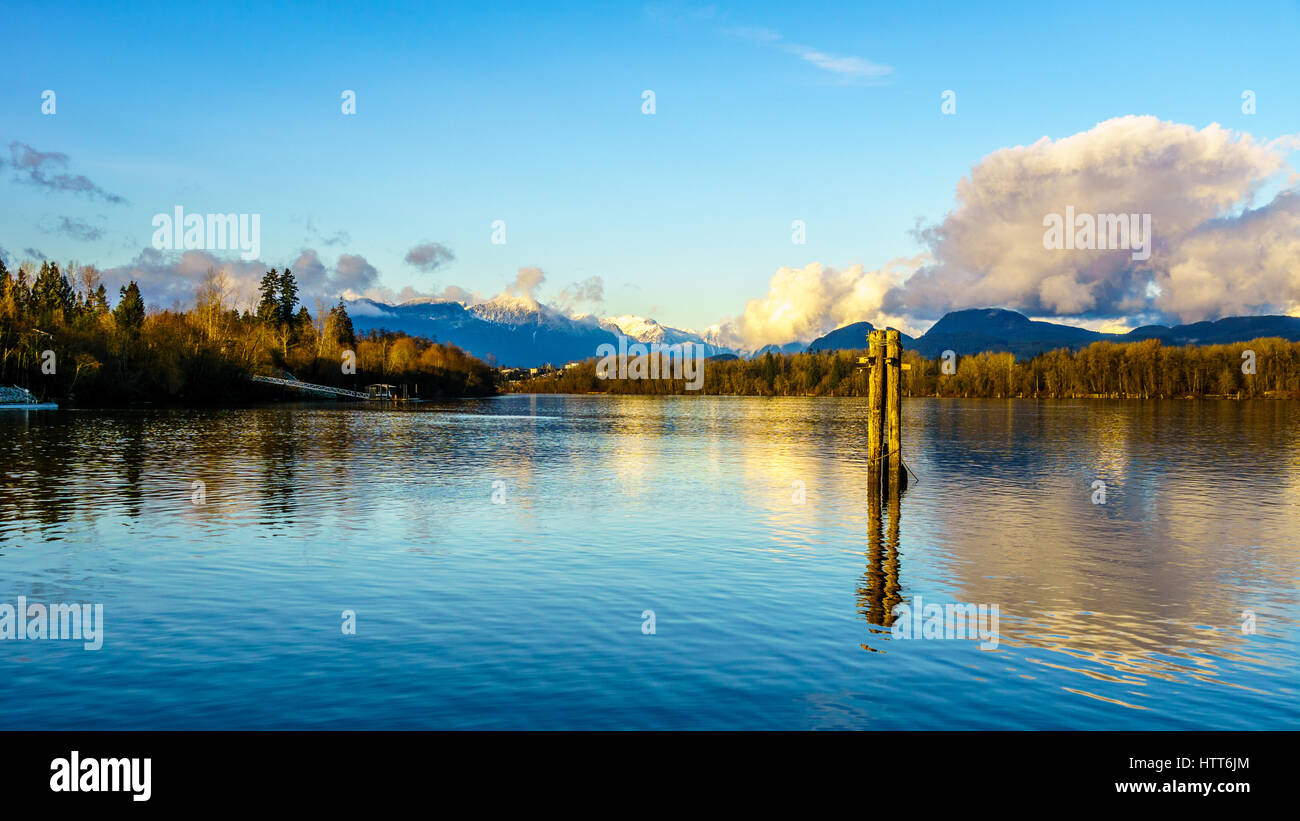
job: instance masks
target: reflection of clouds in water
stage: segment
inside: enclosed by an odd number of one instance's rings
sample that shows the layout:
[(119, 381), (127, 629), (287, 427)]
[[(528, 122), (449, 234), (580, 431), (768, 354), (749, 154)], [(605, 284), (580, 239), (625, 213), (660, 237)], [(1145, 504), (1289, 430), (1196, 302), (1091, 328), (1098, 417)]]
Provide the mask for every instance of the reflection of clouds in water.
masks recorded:
[[(1262, 716), (1290, 716), (1279, 687), (1294, 675), (1296, 522), (1300, 516), (1300, 405), (1285, 403), (1075, 402), (904, 400), (904, 456), (919, 478), (903, 497), (897, 553), (885, 523), (873, 552), (866, 491), (864, 401), (851, 399), (511, 397), (487, 402), (447, 402), (406, 409), (282, 407), (232, 412), (87, 414), (76, 424), (30, 423), (0, 450), (38, 482), (0, 485), (0, 559), (11, 572), (43, 568), (38, 540), (74, 538), (82, 556), (136, 557), (147, 548), (179, 564), (195, 553), (262, 573), (309, 567), (376, 573), (375, 589), (405, 589), (421, 579), (422, 563), (390, 577), (403, 557), (437, 562), (430, 589), (483, 620), (503, 581), (538, 608), (550, 607), (556, 590), (603, 613), (627, 597), (678, 595), (675, 605), (706, 629), (693, 637), (701, 659), (727, 652), (711, 635), (747, 642), (745, 663), (783, 682), (800, 671), (823, 682), (781, 702), (798, 704), (808, 722), (847, 727), (902, 722), (906, 712), (883, 708), (936, 676), (950, 688), (935, 700), (988, 707), (984, 699), (1006, 698), (1009, 713), (971, 720), (1003, 726), (1139, 713), (1145, 721), (1190, 724), (1240, 694)], [(947, 642), (899, 642), (871, 631), (891, 603), (921, 594), (929, 601), (993, 603), (1001, 607), (999, 649), (988, 653)], [(1240, 635), (1240, 611), (1258, 611), (1260, 636)], [(1090, 503), (1092, 477), (1109, 482), (1107, 505)], [(207, 506), (189, 504), (192, 479), (207, 483)], [(506, 481), (506, 505), (490, 503), (495, 479)], [(598, 645), (581, 659), (610, 658), (612, 645)], [(708, 670), (690, 668), (682, 680), (708, 682)], [(869, 689), (859, 677), (863, 663), (879, 676)], [(804, 480), (805, 505), (793, 501), (795, 480)], [(653, 670), (672, 686), (674, 667)]]
[(832, 482), (834, 477), (818, 470), (818, 458), (798, 455), (793, 448), (776, 446), (742, 447), (741, 481), (748, 490), (757, 518), (774, 542), (769, 549), (776, 551), (782, 548), (803, 552), (812, 548), (809, 537), (815, 530), (818, 517), (825, 512), (819, 512), (818, 503), (826, 491), (822, 484)]
[(1090, 465), (1093, 475), (1110, 485), (1122, 485), (1128, 474), (1128, 467), (1134, 453), (1133, 430), (1136, 415), (1142, 413), (1140, 408), (1135, 415), (1134, 409), (1110, 406), (1090, 406), (1087, 425), (1080, 433), (1090, 444), (1095, 452)]
[[(1267, 659), (1253, 650), (1234, 624), (1215, 628), (1174, 620), (1137, 620), (1128, 615), (1093, 612), (1029, 610), (1001, 623), (1002, 644), (1021, 652), (1028, 663), (1076, 673), (1101, 683), (1143, 688), (1151, 678), (1173, 683), (1189, 679), (1232, 687), (1242, 687), (1224, 679), (1224, 664), (1267, 664)], [(1034, 650), (1049, 651), (1074, 661), (1034, 655)]]
[[(770, 537), (779, 544), (767, 549), (780, 552), (788, 550), (801, 555), (814, 547), (861, 553), (865, 548), (866, 495), (865, 426), (865, 400), (847, 400), (824, 403), (806, 399), (768, 399), (769, 414), (763, 419), (742, 418), (733, 432), (741, 482), (747, 490), (748, 500)], [(853, 535), (849, 540), (839, 537), (840, 529), (847, 527)], [(827, 534), (827, 523), (835, 524), (834, 532)]]
[[(1283, 535), (1299, 516), (1294, 446), (1275, 441), (1274, 410), (1258, 403), (1207, 405), (1196, 403), (1103, 403), (1080, 414), (1060, 414), (1088, 423), (1071, 427), (1051, 423), (1051, 405), (1038, 433), (1051, 447), (1024, 446), (1013, 467), (979, 458), (1001, 443), (1001, 428), (991, 420), (955, 429), (941, 447), (925, 441), (932, 466), (942, 465), (946, 448), (977, 455), (942, 480), (948, 489), (922, 505), (930, 520), (916, 527), (904, 517), (904, 545), (917, 541), (918, 530), (937, 539), (951, 558), (948, 570), (958, 600), (1000, 603), (1004, 616), (1002, 631), (1006, 647), (1046, 650), (1069, 658), (1068, 662), (1027, 654), (1031, 662), (1092, 679), (1093, 687), (1071, 692), (1137, 707), (1145, 680), (1196, 681), (1236, 687), (1224, 665), (1273, 665), (1269, 655), (1240, 634), (1240, 611), (1258, 601), (1261, 591), (1294, 587), (1294, 541)], [(1110, 484), (1107, 505), (1091, 505), (1087, 485), (1073, 479), (1094, 469)], [(1137, 693), (1118, 697), (1104, 685)], [(1274, 458), (1283, 446), (1291, 450), (1290, 459)], [(1008, 419), (1014, 408), (991, 411)], [(1290, 607), (1278, 601), (1274, 613)]]
[(623, 496), (635, 498), (644, 494), (660, 483), (660, 464), (653, 439), (664, 434), (662, 417), (648, 403), (659, 401), (652, 398), (620, 397), (616, 402), (615, 408), (602, 420), (606, 426), (606, 463)]

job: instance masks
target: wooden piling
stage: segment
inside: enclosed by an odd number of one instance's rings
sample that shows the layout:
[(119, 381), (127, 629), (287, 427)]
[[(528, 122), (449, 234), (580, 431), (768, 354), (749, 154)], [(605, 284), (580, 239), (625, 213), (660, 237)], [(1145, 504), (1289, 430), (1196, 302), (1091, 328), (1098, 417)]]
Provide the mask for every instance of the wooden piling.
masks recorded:
[(899, 330), (890, 329), (885, 332), (886, 342), (886, 413), (887, 480), (891, 489), (896, 488), (901, 484), (902, 465), (901, 460), (901, 339)]
[[(896, 330), (872, 330), (868, 337), (868, 356), (862, 362), (870, 369), (868, 389), (868, 564), (865, 586), (859, 587), (860, 607), (869, 624), (880, 626), (870, 628), (872, 633), (885, 632), (894, 622), (893, 608), (901, 602), (900, 569), (900, 541), (901, 493), (907, 484), (901, 456), (901, 375), (903, 370), (900, 332)], [(885, 504), (888, 512), (888, 530), (886, 539), (882, 544), (882, 508)], [(862, 643), (864, 649), (876, 651), (867, 644)]]
[(884, 363), (885, 344), (883, 331), (871, 330), (868, 336), (868, 362), (869, 366), (867, 444), (867, 449), (870, 490), (872, 495), (878, 494), (880, 489), (881, 459), (883, 424), (884, 384), (886, 377)]

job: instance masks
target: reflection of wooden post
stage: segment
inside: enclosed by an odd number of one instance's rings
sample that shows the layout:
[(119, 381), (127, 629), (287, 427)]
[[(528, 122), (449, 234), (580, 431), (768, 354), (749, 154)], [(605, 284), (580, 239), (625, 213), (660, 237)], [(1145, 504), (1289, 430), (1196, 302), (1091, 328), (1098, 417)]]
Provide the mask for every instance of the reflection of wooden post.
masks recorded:
[(886, 387), (887, 445), (888, 470), (887, 480), (891, 489), (895, 488), (900, 482), (901, 466), (901, 340), (899, 331), (891, 329), (885, 332), (886, 338), (887, 383)]
[[(885, 561), (883, 553), (884, 548), (882, 536), (881, 498), (877, 488), (872, 488), (868, 495), (868, 561), (864, 585), (858, 588), (860, 611), (868, 623), (875, 626), (867, 628), (873, 633), (884, 632), (878, 628), (892, 625), (892, 616), (884, 607), (885, 576), (882, 569)], [(862, 644), (863, 649), (876, 651), (866, 644)]]
[(879, 481), (881, 466), (881, 449), (883, 429), (883, 399), (885, 378), (884, 357), (884, 335), (882, 331), (872, 330), (868, 336), (869, 349), (868, 362), (870, 369), (868, 399), (868, 438), (867, 449), (870, 490), (873, 495), (879, 493)]
[[(868, 534), (869, 556), (871, 560), (871, 579), (879, 576), (879, 568), (882, 562), (882, 501), (879, 492), (868, 493)], [(874, 624), (887, 624), (888, 622), (879, 619), (881, 615), (877, 612), (873, 614), (876, 618)], [(877, 593), (881, 588), (878, 583), (874, 588)], [(876, 607), (880, 606), (877, 600)]]
[(881, 608), (887, 615), (883, 625), (893, 625), (893, 608), (901, 602), (899, 573), (900, 543), (900, 482), (890, 481), (887, 497), (888, 523), (887, 538), (884, 548)]
[[(894, 609), (902, 600), (900, 582), (900, 488), (897, 483), (891, 483), (885, 493), (880, 492), (878, 487), (872, 487), (867, 497), (868, 535), (867, 568), (858, 590), (859, 611), (867, 621), (869, 633), (877, 634), (888, 633), (895, 620)], [(883, 534), (882, 507), (888, 503), (888, 535)], [(880, 651), (866, 643), (861, 643), (863, 649), (873, 652)]]

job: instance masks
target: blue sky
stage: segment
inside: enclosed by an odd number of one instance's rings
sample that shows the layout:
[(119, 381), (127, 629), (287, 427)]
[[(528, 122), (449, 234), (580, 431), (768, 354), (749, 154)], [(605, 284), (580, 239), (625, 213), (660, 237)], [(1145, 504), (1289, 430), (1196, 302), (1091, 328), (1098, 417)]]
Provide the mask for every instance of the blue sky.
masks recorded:
[[(781, 266), (877, 267), (925, 250), (912, 229), (938, 223), (953, 208), (957, 180), (997, 149), (1079, 134), (1110, 118), (1137, 113), (1201, 129), (1213, 122), (1269, 140), (1300, 131), (1300, 14), (1295, 3), (1209, 4), (861, 4), (629, 5), (612, 9), (592, 4), (294, 4), (272, 9), (260, 4), (100, 4), (7, 2), (0, 14), (5, 45), (0, 92), (0, 160), (13, 142), (67, 155), (66, 174), (82, 175), (126, 204), (22, 182), (11, 167), (0, 168), (0, 245), (15, 264), (29, 247), (57, 260), (91, 262), (106, 269), (129, 264), (151, 240), (151, 217), (180, 203), (188, 212), (261, 213), (263, 262), (283, 266), (313, 248), (329, 265), (342, 252), (364, 256), (386, 288), (433, 292), (449, 285), (494, 295), (525, 265), (544, 270), (543, 301), (573, 283), (600, 276), (605, 298), (597, 313), (650, 315), (670, 324), (700, 328), (739, 313)], [(424, 240), (445, 244), (457, 259), (430, 273), (403, 262), (408, 249)], [(88, 240), (57, 229), (64, 216), (103, 234)], [(344, 88), (357, 92), (356, 116), (339, 113)], [(957, 115), (942, 115), (940, 94), (957, 91)], [(57, 114), (41, 114), (41, 91), (57, 92)], [(506, 220), (507, 244), (491, 244), (491, 222)], [(806, 221), (807, 244), (791, 243), (791, 221)], [(1256, 92), (1257, 113), (1242, 114), (1242, 89)], [(644, 89), (656, 92), (656, 114), (641, 113)], [(854, 73), (865, 63), (890, 68), (883, 77)]]

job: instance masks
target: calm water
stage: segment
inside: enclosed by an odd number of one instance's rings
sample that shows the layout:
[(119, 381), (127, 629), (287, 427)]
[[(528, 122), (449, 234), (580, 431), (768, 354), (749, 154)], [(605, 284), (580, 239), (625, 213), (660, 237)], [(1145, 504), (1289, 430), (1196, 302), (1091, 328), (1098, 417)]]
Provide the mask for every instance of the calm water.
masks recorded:
[[(512, 397), (401, 409), (300, 406), (250, 410), (0, 413), (0, 602), (103, 602), (107, 636), (98, 652), (71, 641), (0, 641), (1, 728), (1300, 728), (1300, 403), (911, 400), (904, 402), (906, 459), (918, 478), (883, 524), (868, 508), (862, 403), (836, 399)], [(882, 627), (892, 603), (924, 601), (998, 604), (1001, 642), (994, 651), (967, 640), (898, 640)], [(343, 610), (356, 611), (356, 636), (341, 632)], [(1091, 503), (1096, 479), (1107, 483), (1106, 505)], [(1242, 611), (1255, 612), (1257, 633), (1242, 634)], [(206, 505), (192, 503), (193, 481), (206, 483)], [(642, 634), (645, 610), (654, 611), (655, 634)]]

